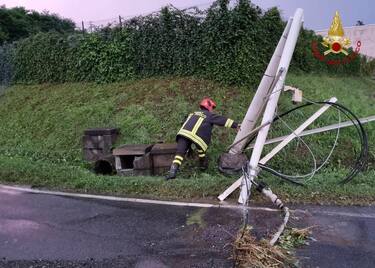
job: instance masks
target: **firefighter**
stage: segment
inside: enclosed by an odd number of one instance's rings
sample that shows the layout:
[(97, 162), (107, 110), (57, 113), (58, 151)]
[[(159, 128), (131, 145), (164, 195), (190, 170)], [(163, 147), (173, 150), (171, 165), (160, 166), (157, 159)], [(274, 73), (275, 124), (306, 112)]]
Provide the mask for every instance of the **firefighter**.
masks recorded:
[(200, 110), (190, 114), (189, 115), (179, 131), (176, 138), (177, 144), (177, 149), (175, 157), (166, 178), (168, 180), (175, 179), (178, 171), (184, 159), (186, 153), (192, 144), (196, 146), (199, 158), (199, 167), (202, 169), (207, 169), (208, 163), (206, 156), (206, 152), (211, 140), (211, 136), (213, 125), (222, 126), (239, 130), (240, 124), (234, 122), (234, 120), (212, 113), (216, 106), (216, 103), (211, 98), (205, 97), (200, 103)]

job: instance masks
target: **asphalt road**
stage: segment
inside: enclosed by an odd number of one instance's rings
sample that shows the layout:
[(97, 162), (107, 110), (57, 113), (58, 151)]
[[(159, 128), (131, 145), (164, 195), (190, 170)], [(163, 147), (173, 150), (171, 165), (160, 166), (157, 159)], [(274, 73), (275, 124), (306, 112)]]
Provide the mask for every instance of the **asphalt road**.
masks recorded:
[(236, 234), (242, 216), (239, 211), (227, 209), (203, 209), (199, 208), (141, 204), (125, 202), (103, 201), (69, 198), (47, 195), (25, 193), (0, 189), (0, 261), (0, 266), (9, 267), (56, 267), (189, 267), (231, 267), (232, 263), (230, 259), (231, 251), (232, 234)]
[[(33, 194), (0, 188), (0, 267), (156, 267), (232, 267), (233, 262), (231, 258), (233, 238), (242, 224), (242, 211), (228, 208), (199, 208), (84, 199), (38, 194)], [(302, 267), (375, 267), (375, 208), (345, 207), (347, 208), (310, 206), (308, 207), (297, 207), (290, 224), (301, 227), (315, 226), (313, 233), (314, 240), (297, 251)], [(279, 213), (261, 210), (251, 210), (249, 214), (250, 223), (259, 237), (269, 234), (281, 221)]]
[(326, 267), (349, 268), (353, 267), (358, 268), (375, 267), (375, 207), (333, 207), (307, 206), (303, 208), (306, 210), (304, 222), (304, 226), (315, 226), (313, 234), (313, 238), (317, 241), (311, 242), (309, 246), (305, 247), (298, 251), (301, 261), (301, 267)]

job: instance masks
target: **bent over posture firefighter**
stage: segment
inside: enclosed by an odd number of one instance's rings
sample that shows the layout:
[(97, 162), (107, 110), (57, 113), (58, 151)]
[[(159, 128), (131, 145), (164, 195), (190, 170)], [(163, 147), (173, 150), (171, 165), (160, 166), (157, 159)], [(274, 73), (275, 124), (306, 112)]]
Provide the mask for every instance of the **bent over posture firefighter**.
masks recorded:
[(166, 178), (168, 180), (176, 178), (177, 173), (184, 159), (184, 157), (192, 144), (196, 146), (199, 158), (199, 167), (202, 169), (206, 169), (208, 164), (206, 157), (206, 152), (211, 140), (211, 136), (213, 125), (223, 126), (229, 128), (233, 128), (239, 130), (240, 125), (233, 120), (223, 116), (212, 113), (216, 106), (216, 103), (210, 98), (204, 98), (200, 103), (201, 110), (190, 114), (177, 134), (176, 140), (177, 142), (177, 149), (175, 157)]

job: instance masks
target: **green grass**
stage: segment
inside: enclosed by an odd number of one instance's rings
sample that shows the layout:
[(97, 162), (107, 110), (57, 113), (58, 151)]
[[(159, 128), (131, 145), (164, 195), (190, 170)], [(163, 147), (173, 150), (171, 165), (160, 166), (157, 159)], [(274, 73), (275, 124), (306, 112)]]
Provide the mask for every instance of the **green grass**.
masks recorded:
[[(90, 172), (87, 164), (82, 161), (81, 139), (84, 129), (96, 127), (119, 127), (122, 134), (117, 144), (152, 143), (159, 141), (173, 142), (185, 115), (195, 109), (199, 100), (206, 95), (213, 97), (218, 103), (218, 112), (237, 120), (241, 120), (254, 93), (254, 89), (224, 86), (205, 80), (190, 78), (155, 78), (129, 82), (110, 84), (74, 83), (55, 85), (16, 85), (7, 90), (5, 95), (0, 97), (0, 177), (2, 183), (32, 185), (38, 187), (86, 192), (169, 199), (206, 199), (214, 198), (235, 180), (236, 176), (226, 177), (216, 171), (216, 159), (234, 139), (235, 131), (219, 128), (214, 129), (213, 143), (208, 151), (211, 159), (209, 170), (203, 173), (194, 168), (194, 163), (185, 163), (180, 179), (166, 183), (161, 177), (119, 177), (97, 176)], [(374, 171), (374, 159), (375, 123), (366, 126), (369, 136), (371, 161), (369, 170), (347, 185), (338, 186), (337, 182), (344, 174), (353, 159), (353, 152), (358, 146), (354, 129), (345, 129), (340, 134), (339, 145), (328, 166), (320, 172), (304, 187), (292, 186), (272, 177), (266, 179), (274, 191), (290, 202), (310, 202), (367, 204), (375, 202)], [(354, 111), (360, 117), (375, 115), (375, 82), (366, 77), (333, 77), (313, 75), (301, 75), (289, 74), (287, 84), (302, 88), (305, 97), (316, 100), (323, 100), (335, 95), (340, 102)], [(269, 164), (291, 174), (307, 172), (311, 167), (311, 162), (305, 147), (297, 146), (295, 141)], [(329, 133), (318, 136), (306, 138), (315, 154), (323, 158), (329, 150), (335, 133)], [(284, 120), (293, 127), (296, 126), (318, 107), (311, 107)], [(313, 127), (337, 122), (337, 118), (335, 112), (330, 112), (315, 123)], [(293, 107), (288, 93), (283, 95), (280, 102), (279, 113)], [(289, 133), (279, 122), (272, 128), (271, 137)], [(266, 151), (273, 147), (267, 146)]]

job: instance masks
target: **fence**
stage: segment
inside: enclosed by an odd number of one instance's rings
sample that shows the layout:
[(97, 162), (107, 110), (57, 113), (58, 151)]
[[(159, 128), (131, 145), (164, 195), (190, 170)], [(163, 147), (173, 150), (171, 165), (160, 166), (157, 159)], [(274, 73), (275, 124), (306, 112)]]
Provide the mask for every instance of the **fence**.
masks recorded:
[[(122, 27), (125, 22), (133, 18), (143, 16), (147, 16), (160, 13), (160, 10), (157, 10), (150, 12), (131, 15), (118, 15), (118, 17), (114, 17), (106, 19), (97, 20), (91, 21), (80, 21), (79, 25), (77, 25), (76, 30), (83, 32), (92, 33), (100, 29), (107, 27)], [(199, 10), (203, 8), (207, 8), (215, 2), (213, 1), (209, 2), (203, 3), (197, 5), (179, 8), (174, 6), (170, 4), (167, 7), (184, 12), (188, 14), (196, 15), (199, 11)], [(234, 0), (229, 0), (229, 4), (234, 2)], [(202, 14), (205, 12), (201, 12)]]

